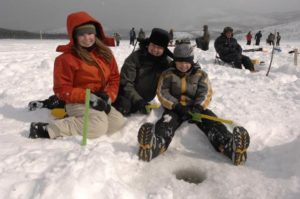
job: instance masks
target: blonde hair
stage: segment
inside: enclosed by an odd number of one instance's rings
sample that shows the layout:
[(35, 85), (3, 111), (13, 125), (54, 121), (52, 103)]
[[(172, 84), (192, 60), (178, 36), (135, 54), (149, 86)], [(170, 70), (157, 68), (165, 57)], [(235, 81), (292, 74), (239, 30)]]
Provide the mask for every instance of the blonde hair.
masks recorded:
[[(113, 57), (112, 51), (98, 38), (96, 36), (95, 40), (95, 44), (96, 52), (97, 55), (102, 57), (105, 61), (105, 62), (109, 64), (111, 61)], [(77, 41), (75, 39), (75, 43), (72, 48), (73, 51), (76, 55), (87, 63), (93, 65), (98, 66), (97, 62), (91, 57), (89, 51), (83, 47), (79, 45)]]

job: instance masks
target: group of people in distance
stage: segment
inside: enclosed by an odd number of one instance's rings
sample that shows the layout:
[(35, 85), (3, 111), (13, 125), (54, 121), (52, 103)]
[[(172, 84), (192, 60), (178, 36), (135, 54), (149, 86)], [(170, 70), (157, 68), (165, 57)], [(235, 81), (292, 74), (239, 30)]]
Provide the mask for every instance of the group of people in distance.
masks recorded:
[[(266, 40), (267, 44), (272, 45), (280, 46), (281, 36), (279, 32), (278, 31), (276, 37), (275, 34), (271, 33), (268, 36)], [(258, 31), (255, 35), (255, 45), (259, 46), (260, 44), (260, 42), (262, 35), (261, 31)], [(247, 45), (251, 45), (252, 38), (252, 34), (250, 30), (246, 36)], [(276, 45), (275, 42), (275, 38), (276, 40)]]
[[(124, 117), (130, 117), (131, 113), (147, 114), (151, 113), (150, 103), (156, 96), (163, 107), (164, 111), (160, 119), (155, 123), (143, 123), (137, 133), (137, 137), (139, 145), (138, 155), (141, 160), (150, 161), (167, 150), (177, 129), (186, 121), (197, 126), (205, 134), (215, 150), (229, 157), (235, 165), (243, 164), (247, 158), (247, 151), (250, 141), (249, 134), (246, 129), (240, 126), (235, 126), (232, 132), (221, 122), (205, 119), (199, 120), (194, 118), (192, 114), (204, 114), (209, 116), (218, 117), (208, 108), (213, 94), (211, 84), (208, 76), (194, 60), (194, 50), (190, 43), (184, 42), (176, 45), (173, 54), (168, 48), (170, 40), (169, 33), (165, 30), (158, 28), (153, 28), (149, 37), (140, 41), (138, 49), (130, 54), (125, 60), (120, 73), (112, 51), (106, 46), (111, 44), (110, 39), (104, 33), (101, 24), (87, 13), (83, 12), (77, 12), (69, 15), (67, 19), (67, 28), (70, 41), (66, 46), (58, 46), (57, 50), (63, 53), (54, 60), (54, 95), (43, 101), (33, 101), (28, 104), (30, 110), (43, 107), (51, 109), (58, 107), (64, 108), (67, 114), (65, 118), (52, 121), (50, 123), (36, 122), (31, 123), (30, 128), (29, 138), (44, 138), (53, 139), (64, 136), (81, 135), (83, 127), (84, 106), (86, 89), (91, 89), (88, 138), (96, 138), (105, 134), (111, 134), (121, 129), (125, 122)], [(232, 35), (233, 28), (227, 27), (215, 43), (216, 50), (222, 58), (235, 53), (237, 57), (231, 56), (237, 68), (248, 60), (242, 56), (240, 47)]]
[[(142, 29), (144, 28), (140, 28), (139, 33), (138, 31), (138, 36), (135, 35), (137, 35), (135, 31), (135, 29), (133, 26), (129, 33), (129, 42), (130, 40), (129, 44), (135, 46), (136, 44), (136, 42), (140, 42), (146, 38), (146, 34), (144, 30)], [(169, 34), (170, 41), (169, 44), (171, 47), (173, 44), (173, 29), (170, 29)], [(120, 38), (115, 37), (117, 44), (120, 40)]]

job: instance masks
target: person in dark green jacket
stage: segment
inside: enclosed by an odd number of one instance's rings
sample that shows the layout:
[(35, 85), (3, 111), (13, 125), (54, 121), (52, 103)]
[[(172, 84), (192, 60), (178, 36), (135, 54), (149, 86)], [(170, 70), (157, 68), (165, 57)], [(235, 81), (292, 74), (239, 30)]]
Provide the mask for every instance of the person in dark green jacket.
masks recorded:
[(136, 51), (132, 52), (126, 59), (121, 69), (121, 78), (120, 82), (119, 93), (116, 102), (112, 105), (126, 117), (132, 113), (139, 112), (143, 114), (147, 114), (148, 112), (146, 108), (150, 101), (155, 98), (157, 85), (159, 78), (160, 74), (169, 67), (171, 60), (172, 54), (167, 47), (170, 40), (169, 35), (167, 31), (159, 28), (154, 28), (151, 33), (150, 37), (140, 42), (140, 48)]

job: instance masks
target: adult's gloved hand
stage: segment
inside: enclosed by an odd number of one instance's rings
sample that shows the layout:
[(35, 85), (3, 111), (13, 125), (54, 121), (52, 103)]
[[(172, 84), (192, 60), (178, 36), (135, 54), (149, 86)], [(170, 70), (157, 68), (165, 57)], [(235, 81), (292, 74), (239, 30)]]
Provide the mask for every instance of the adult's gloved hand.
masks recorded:
[(122, 116), (129, 116), (131, 112), (131, 105), (132, 107), (131, 101), (127, 98), (121, 95), (119, 95), (116, 100), (112, 105), (114, 107), (121, 113), (124, 115)]
[(56, 95), (53, 95), (51, 96), (43, 102), (45, 108), (51, 109), (58, 108), (64, 108), (65, 106), (65, 102), (59, 99)]
[(191, 109), (191, 107), (189, 106), (185, 106), (179, 103), (175, 105), (174, 110), (182, 119), (183, 120), (188, 120), (192, 118), (192, 117), (189, 113), (189, 112)]
[(136, 104), (137, 109), (140, 113), (144, 114), (148, 114), (150, 113), (149, 109), (147, 110), (146, 106), (150, 104), (149, 103), (142, 99), (143, 100), (139, 100)]
[(111, 105), (107, 102), (109, 101), (102, 99), (104, 98), (99, 97), (93, 93), (92, 93), (90, 97), (90, 104), (93, 109), (100, 111), (105, 111), (106, 115), (107, 114), (109, 113), (111, 109)]
[(109, 103), (110, 103), (109, 100), (109, 96), (103, 91), (99, 91), (92, 93), (99, 97), (103, 99), (105, 101)]

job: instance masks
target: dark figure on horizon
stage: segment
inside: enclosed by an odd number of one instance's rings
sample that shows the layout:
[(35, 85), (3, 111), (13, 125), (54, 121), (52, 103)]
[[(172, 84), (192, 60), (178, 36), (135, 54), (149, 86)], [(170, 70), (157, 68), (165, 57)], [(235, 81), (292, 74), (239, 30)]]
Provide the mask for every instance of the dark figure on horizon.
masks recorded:
[(262, 35), (261, 31), (258, 31), (255, 35), (255, 41), (256, 41), (255, 45), (259, 46), (260, 44), (260, 40), (262, 36)]
[(129, 35), (130, 37), (130, 45), (133, 45), (133, 47), (135, 42), (136, 36), (136, 32), (135, 34), (134, 26), (130, 31)]

